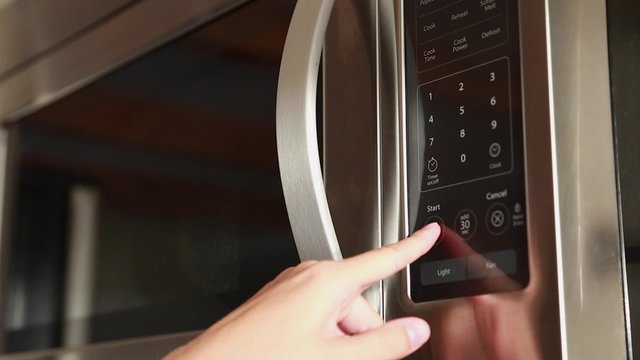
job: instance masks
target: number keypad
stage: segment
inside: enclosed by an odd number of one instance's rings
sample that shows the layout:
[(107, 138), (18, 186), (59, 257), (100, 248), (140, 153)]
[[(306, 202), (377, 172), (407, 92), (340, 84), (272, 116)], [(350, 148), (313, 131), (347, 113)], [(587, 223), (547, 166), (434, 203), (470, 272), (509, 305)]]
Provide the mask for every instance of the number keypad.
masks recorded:
[(419, 117), (424, 119), (424, 165), (422, 190), (427, 191), (462, 183), (503, 174), (512, 171), (512, 146), (509, 65), (508, 59), (504, 58), (419, 86)]

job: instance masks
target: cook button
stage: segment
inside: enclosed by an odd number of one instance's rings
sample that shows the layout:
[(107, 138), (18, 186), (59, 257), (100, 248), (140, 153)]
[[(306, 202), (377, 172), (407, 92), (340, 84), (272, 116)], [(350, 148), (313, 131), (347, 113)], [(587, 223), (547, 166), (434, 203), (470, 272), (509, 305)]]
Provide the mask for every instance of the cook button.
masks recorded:
[(423, 286), (461, 281), (466, 280), (466, 262), (465, 258), (457, 258), (452, 259), (422, 263), (420, 270), (420, 281)]

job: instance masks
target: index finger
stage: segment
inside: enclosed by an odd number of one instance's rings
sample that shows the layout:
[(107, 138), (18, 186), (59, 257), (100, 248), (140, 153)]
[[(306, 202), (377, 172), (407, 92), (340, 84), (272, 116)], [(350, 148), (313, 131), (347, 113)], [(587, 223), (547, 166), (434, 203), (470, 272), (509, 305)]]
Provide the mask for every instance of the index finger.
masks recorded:
[(397, 243), (379, 248), (350, 258), (343, 261), (341, 265), (343, 269), (356, 284), (360, 286), (366, 286), (390, 276), (401, 270), (427, 252), (434, 244), (438, 238), (441, 230), (438, 224), (432, 223), (419, 230), (404, 240)]

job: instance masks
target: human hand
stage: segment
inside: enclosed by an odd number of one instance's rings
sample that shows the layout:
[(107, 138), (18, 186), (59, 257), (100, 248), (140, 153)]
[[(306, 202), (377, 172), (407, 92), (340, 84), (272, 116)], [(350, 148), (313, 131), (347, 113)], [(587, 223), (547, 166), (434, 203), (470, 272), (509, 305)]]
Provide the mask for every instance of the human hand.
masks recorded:
[(440, 227), (432, 223), (401, 242), (340, 261), (308, 261), (286, 270), (240, 307), (221, 320), (191, 342), (168, 355), (164, 360), (238, 359), (399, 359), (409, 355), (422, 346), (430, 337), (430, 329), (424, 320), (417, 318), (400, 318), (384, 324), (380, 316), (360, 295), (369, 286), (403, 269), (429, 250), (439, 236)]

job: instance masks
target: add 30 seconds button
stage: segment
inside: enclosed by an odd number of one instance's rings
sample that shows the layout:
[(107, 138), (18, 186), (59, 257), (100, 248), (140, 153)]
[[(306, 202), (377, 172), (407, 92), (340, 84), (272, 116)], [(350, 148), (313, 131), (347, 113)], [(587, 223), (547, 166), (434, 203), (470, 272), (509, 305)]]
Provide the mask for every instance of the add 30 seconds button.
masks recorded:
[(471, 210), (465, 209), (459, 213), (456, 217), (454, 226), (455, 230), (464, 240), (468, 240), (473, 237), (475, 233), (477, 225), (477, 220), (475, 214)]

